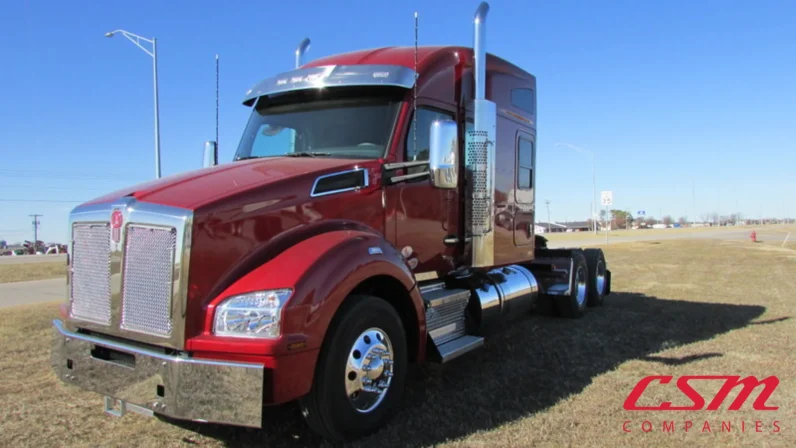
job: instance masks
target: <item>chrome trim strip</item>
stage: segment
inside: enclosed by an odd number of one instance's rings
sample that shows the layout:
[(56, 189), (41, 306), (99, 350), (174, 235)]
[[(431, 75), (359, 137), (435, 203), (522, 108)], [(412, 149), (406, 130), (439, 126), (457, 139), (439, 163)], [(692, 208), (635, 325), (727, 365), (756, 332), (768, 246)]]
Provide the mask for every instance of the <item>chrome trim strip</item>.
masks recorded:
[(360, 65), (332, 65), (297, 69), (279, 74), (265, 79), (247, 91), (243, 101), (244, 105), (251, 106), (258, 97), (293, 91), (334, 87), (359, 86), (394, 86), (408, 89), (414, 86), (417, 72), (404, 66), (381, 64), (362, 64)]
[(139, 347), (94, 336), (73, 332), (65, 328), (61, 320), (55, 319), (52, 324), (60, 334), (66, 337), (94, 344), (101, 345), (105, 347), (138, 355), (146, 356), (169, 362), (203, 365), (229, 367), (240, 367), (258, 369), (263, 369), (265, 366), (258, 364), (207, 360), (169, 355), (160, 352)]
[[(178, 349), (184, 349), (184, 335), (192, 234), (193, 210), (137, 201), (134, 197), (123, 197), (108, 203), (90, 204), (78, 206), (69, 214), (69, 235), (75, 223), (88, 222), (109, 222), (113, 209), (119, 209), (123, 215), (123, 221), (118, 242), (111, 241), (111, 323), (107, 325), (69, 319), (64, 325), (72, 331), (82, 328), (128, 339)], [(167, 227), (176, 229), (176, 248), (172, 275), (173, 281), (171, 304), (171, 314), (173, 318), (173, 325), (171, 335), (167, 337), (146, 334), (125, 330), (120, 327), (122, 315), (122, 292), (124, 252), (124, 246), (127, 239), (127, 229), (131, 224), (157, 227), (162, 228)], [(71, 264), (68, 269), (66, 287), (69, 312), (71, 315)], [(69, 245), (74, 246), (74, 241)]]
[(428, 171), (423, 171), (425, 172), (409, 174), (398, 176), (393, 176), (390, 180), (391, 183), (397, 183), (408, 180), (424, 177), (429, 175), (431, 173)]
[(412, 161), (392, 163), (384, 164), (384, 170), (392, 170), (411, 167), (429, 165), (428, 159), (423, 161)]
[[(359, 190), (369, 186), (369, 171), (365, 168), (355, 168), (355, 169), (332, 173), (320, 176), (315, 179), (311, 190), (310, 197), (316, 197), (345, 192)], [(323, 179), (348, 173), (355, 172), (359, 172), (363, 172), (364, 178), (364, 185), (360, 187), (353, 187), (319, 193), (315, 193), (318, 183)]]

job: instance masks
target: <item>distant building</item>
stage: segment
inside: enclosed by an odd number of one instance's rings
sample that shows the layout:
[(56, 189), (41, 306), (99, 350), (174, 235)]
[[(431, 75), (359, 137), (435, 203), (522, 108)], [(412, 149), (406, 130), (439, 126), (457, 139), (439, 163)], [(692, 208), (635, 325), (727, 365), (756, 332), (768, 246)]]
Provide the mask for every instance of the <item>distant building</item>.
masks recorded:
[(573, 222), (567, 222), (559, 223), (565, 227), (567, 232), (574, 232), (587, 231), (591, 230), (591, 224), (586, 221), (577, 221)]
[(566, 231), (566, 227), (563, 225), (555, 223), (537, 222), (535, 225), (535, 233), (539, 234), (544, 233), (558, 233)]
[(539, 234), (544, 233), (554, 233), (573, 232), (588, 231), (591, 229), (591, 225), (586, 221), (579, 222), (573, 222), (553, 223), (539, 222), (535, 223), (535, 233)]

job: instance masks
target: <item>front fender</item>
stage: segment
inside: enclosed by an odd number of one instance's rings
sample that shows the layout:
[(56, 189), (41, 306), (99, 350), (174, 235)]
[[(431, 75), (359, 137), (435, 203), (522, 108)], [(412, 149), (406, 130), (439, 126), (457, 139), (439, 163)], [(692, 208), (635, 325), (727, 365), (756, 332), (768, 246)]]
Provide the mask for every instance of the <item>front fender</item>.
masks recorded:
[[(358, 284), (374, 276), (385, 275), (398, 279), (409, 293), (421, 332), (425, 331), (425, 316), (419, 291), (415, 287), (415, 280), (398, 251), (378, 234), (355, 230), (341, 230), (320, 234), (300, 242), (243, 276), (206, 305), (203, 333), (187, 342), (188, 350), (277, 356), (320, 349), (329, 325), (336, 311), (343, 301)], [(215, 308), (224, 300), (234, 295), (255, 291), (281, 288), (293, 288), (293, 293), (282, 311), (281, 324), (282, 335), (276, 339), (263, 340), (214, 336), (212, 331)]]

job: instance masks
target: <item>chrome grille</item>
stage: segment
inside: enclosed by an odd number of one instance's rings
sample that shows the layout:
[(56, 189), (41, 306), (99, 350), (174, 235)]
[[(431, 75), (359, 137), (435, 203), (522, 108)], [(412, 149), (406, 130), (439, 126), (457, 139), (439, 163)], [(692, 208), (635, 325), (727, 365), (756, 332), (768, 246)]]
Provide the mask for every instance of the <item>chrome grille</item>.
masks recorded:
[(467, 133), (466, 164), (469, 168), (471, 177), (467, 215), (467, 228), (471, 235), (480, 235), (491, 232), (492, 214), (491, 210), (492, 194), (489, 182), (488, 148), (489, 142), (487, 132), (471, 130)]
[(171, 312), (173, 285), (173, 275), (176, 241), (176, 230), (135, 225), (130, 225), (127, 229), (123, 275), (121, 328), (132, 331), (166, 337), (171, 335), (173, 324)]
[(105, 325), (110, 324), (111, 314), (111, 288), (110, 227), (109, 223), (81, 223), (73, 226), (72, 231), (73, 246), (72, 251), (70, 291), (71, 305), (71, 316), (77, 319), (90, 321)]

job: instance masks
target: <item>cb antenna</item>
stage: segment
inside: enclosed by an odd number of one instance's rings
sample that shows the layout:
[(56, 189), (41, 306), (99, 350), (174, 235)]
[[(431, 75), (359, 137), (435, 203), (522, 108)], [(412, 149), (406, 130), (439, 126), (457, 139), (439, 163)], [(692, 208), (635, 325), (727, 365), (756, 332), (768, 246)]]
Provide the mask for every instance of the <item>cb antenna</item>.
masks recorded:
[(216, 69), (216, 118), (215, 116), (216, 124), (215, 136), (216, 138), (216, 148), (220, 147), (218, 143), (219, 137), (219, 58), (218, 54), (215, 55)]
[(415, 81), (414, 85), (413, 100), (413, 130), (414, 128), (413, 136), (414, 144), (413, 142), (415, 152), (413, 157), (416, 161), (417, 153), (417, 83), (419, 77), (418, 70), (417, 56), (418, 50), (418, 13), (415, 11), (414, 16), (415, 22), (414, 59)]

